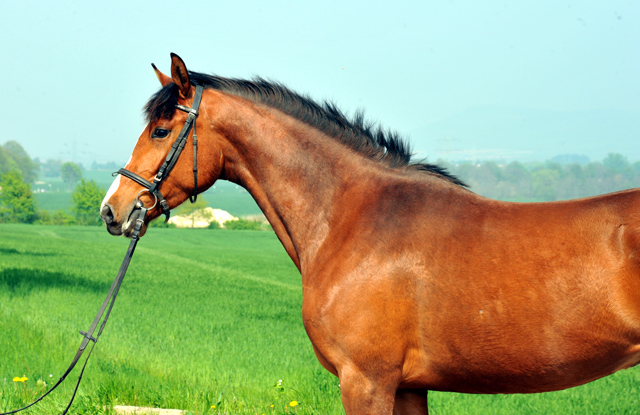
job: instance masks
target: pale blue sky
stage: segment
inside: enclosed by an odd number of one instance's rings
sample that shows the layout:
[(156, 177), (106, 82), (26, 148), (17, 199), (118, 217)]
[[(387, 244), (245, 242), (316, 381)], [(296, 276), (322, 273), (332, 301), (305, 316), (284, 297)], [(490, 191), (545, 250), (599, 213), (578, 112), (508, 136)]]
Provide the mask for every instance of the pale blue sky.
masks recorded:
[[(0, 77), (5, 83), (0, 101), (1, 143), (13, 139), (20, 141), (32, 157), (71, 159), (84, 162), (126, 161), (143, 126), (141, 108), (159, 86), (150, 66), (151, 61), (168, 73), (170, 51), (181, 55), (189, 69), (233, 77), (250, 77), (258, 75), (283, 82), (295, 90), (319, 99), (331, 99), (349, 113), (362, 106), (369, 118), (408, 136), (420, 156), (439, 157), (445, 137), (467, 151), (471, 145), (481, 150), (493, 144), (491, 134), (475, 139), (473, 125), (447, 126), (471, 111), (488, 108), (497, 119), (497, 128), (510, 111), (542, 110), (560, 116), (562, 130), (562, 114), (578, 115), (606, 111), (633, 120), (640, 119), (640, 11), (639, 1), (414, 1), (410, 2), (340, 1), (303, 2), (285, 1), (171, 1), (114, 1), (102, 3), (58, 1), (0, 1)], [(512, 151), (536, 155), (515, 138), (509, 143), (500, 142), (497, 148), (513, 146)], [(558, 152), (581, 152), (582, 147), (569, 140)], [(640, 138), (633, 125), (626, 132)]]

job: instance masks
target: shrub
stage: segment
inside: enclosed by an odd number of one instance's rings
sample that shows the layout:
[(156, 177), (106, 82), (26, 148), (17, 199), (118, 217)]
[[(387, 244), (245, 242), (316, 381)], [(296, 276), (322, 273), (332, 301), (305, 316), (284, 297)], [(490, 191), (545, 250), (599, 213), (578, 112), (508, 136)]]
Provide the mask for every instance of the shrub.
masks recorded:
[(68, 226), (76, 224), (76, 220), (74, 217), (64, 210), (60, 209), (60, 210), (55, 211), (52, 217), (52, 225), (59, 225)]
[(163, 215), (159, 217), (150, 222), (149, 221), (148, 227), (157, 228), (176, 228), (176, 226), (167, 222), (165, 222), (164, 217), (165, 219), (164, 215)]
[(258, 221), (251, 221), (244, 219), (239, 219), (235, 220), (229, 220), (224, 223), (225, 228), (231, 230), (262, 230), (262, 223)]
[(12, 170), (0, 176), (0, 211), (0, 221), (6, 222), (23, 223), (34, 223), (37, 219), (36, 201), (31, 191), (30, 185), (24, 181), (21, 173), (17, 170)]
[(73, 192), (72, 197), (73, 203), (74, 205), (72, 209), (75, 214), (76, 220), (79, 225), (101, 225), (102, 221), (100, 217), (100, 208), (105, 192), (106, 191), (93, 180), (86, 181), (88, 180), (81, 179), (80, 182)]

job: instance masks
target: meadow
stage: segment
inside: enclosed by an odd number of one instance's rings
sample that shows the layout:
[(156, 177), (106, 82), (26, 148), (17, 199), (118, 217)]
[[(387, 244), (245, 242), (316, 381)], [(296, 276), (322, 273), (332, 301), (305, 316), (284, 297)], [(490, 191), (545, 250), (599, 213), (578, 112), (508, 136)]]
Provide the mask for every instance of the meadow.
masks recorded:
[[(72, 413), (95, 414), (112, 413), (111, 406), (118, 404), (184, 409), (193, 414), (342, 414), (339, 381), (318, 364), (303, 328), (301, 316), (302, 293), (300, 275), (272, 232), (174, 229), (152, 228), (140, 241), (112, 315), (88, 365)], [(100, 227), (66, 227), (0, 224), (0, 411), (15, 409), (55, 382), (67, 367), (82, 339), (77, 330), (87, 329), (108, 290), (126, 250), (129, 241), (110, 236)], [(530, 395), (471, 395), (431, 392), (430, 397), (431, 414), (636, 414), (640, 412), (640, 368), (633, 368), (581, 387), (558, 392)], [(77, 368), (63, 386), (28, 414), (60, 413), (71, 394)]]

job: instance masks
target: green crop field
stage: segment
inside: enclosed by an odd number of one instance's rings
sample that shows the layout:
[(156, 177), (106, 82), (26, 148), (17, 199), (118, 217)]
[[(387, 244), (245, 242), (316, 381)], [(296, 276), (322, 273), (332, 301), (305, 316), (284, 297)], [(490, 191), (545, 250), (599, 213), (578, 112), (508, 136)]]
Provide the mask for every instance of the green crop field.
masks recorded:
[[(318, 364), (301, 322), (301, 278), (272, 232), (161, 229), (152, 228), (139, 244), (112, 315), (90, 361), (72, 413), (95, 414), (109, 412), (112, 405), (121, 404), (185, 409), (194, 414), (341, 414), (339, 381)], [(99, 227), (64, 227), (2, 224), (0, 228), (0, 412), (18, 407), (57, 380), (69, 363), (82, 339), (77, 330), (87, 329), (106, 294), (129, 242), (109, 235)], [(640, 368), (634, 368), (575, 389), (545, 394), (496, 396), (431, 393), (431, 414), (639, 414)], [(64, 385), (29, 414), (60, 413), (71, 394), (77, 368)], [(25, 376), (26, 382), (12, 381)], [(294, 400), (300, 405), (288, 406)]]

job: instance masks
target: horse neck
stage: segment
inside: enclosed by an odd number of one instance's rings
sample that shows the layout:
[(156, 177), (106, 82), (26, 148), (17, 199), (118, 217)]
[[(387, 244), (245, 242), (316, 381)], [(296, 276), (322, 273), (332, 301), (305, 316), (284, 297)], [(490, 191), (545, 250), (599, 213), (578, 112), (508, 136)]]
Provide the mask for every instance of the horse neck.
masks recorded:
[[(253, 197), (264, 213), (281, 242), (299, 270), (303, 271), (305, 264), (311, 263), (328, 234), (331, 217), (339, 207), (335, 205), (336, 197), (364, 170), (361, 165), (371, 161), (356, 153), (334, 139), (324, 135), (319, 131), (279, 111), (252, 105), (239, 98), (234, 101), (233, 117), (221, 116), (218, 124), (226, 139), (222, 152), (224, 166), (220, 178), (231, 181), (244, 187)], [(242, 114), (242, 123), (237, 122), (237, 114)]]

